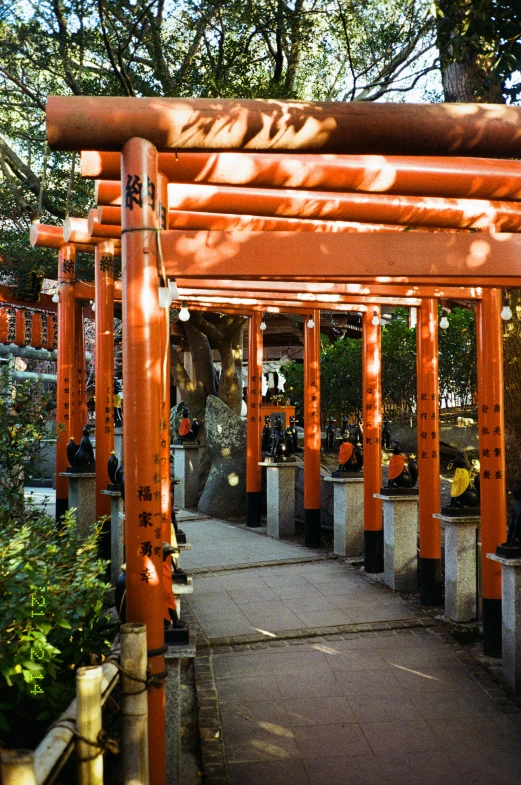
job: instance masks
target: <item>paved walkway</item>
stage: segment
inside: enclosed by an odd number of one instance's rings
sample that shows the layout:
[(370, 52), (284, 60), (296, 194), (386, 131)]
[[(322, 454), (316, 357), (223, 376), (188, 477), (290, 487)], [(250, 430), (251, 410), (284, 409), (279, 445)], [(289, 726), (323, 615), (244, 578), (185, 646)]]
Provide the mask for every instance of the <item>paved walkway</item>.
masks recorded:
[(187, 614), (200, 625), (199, 654), (196, 665), (203, 762), (207, 785), (229, 781), (234, 785), (494, 785), (518, 785), (521, 781), (521, 734), (515, 709), (486, 671), (431, 618), (382, 585), (368, 579), (346, 563), (221, 522), (184, 517), (182, 524), (194, 549), (183, 554), (183, 568), (196, 571)]

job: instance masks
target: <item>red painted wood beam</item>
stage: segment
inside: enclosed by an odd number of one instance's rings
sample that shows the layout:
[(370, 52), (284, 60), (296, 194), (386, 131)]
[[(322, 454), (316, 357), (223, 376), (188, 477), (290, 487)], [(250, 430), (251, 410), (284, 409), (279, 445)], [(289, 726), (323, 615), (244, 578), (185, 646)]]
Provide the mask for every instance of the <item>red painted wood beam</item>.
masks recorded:
[(170, 230), (162, 233), (162, 244), (167, 275), (173, 277), (282, 280), (313, 279), (325, 281), (335, 278), (346, 280), (359, 278), (384, 283), (412, 283), (426, 280), (429, 284), (455, 283), (473, 286), (502, 279), (511, 279), (510, 286), (521, 277), (521, 238), (514, 234), (456, 234), (435, 233), (329, 234), (217, 232), (194, 232)]
[[(521, 162), (478, 158), (403, 156), (294, 154), (289, 156), (285, 153), (163, 153), (158, 156), (160, 170), (173, 183), (203, 183), (211, 185), (247, 185), (259, 188), (288, 188), (312, 190), (397, 194), (405, 195), (512, 200), (521, 200)], [(104, 180), (120, 181), (121, 156), (118, 152), (81, 151), (81, 172), (83, 177)]]
[(361, 154), (468, 155), (501, 158), (513, 158), (521, 156), (521, 107), (489, 104), (416, 104), (357, 102), (307, 102), (254, 99), (93, 97), (81, 96), (48, 96), (46, 108), (48, 141), (51, 149), (76, 151), (87, 150), (118, 151), (132, 137), (146, 138), (159, 150), (219, 151), (228, 150), (312, 152)]

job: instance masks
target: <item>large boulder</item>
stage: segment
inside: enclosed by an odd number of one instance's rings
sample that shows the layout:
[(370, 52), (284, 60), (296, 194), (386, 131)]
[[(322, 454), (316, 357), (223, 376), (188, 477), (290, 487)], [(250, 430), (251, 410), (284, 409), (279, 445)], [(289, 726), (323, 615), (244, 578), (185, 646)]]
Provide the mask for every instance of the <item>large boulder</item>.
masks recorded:
[(211, 469), (198, 506), (199, 511), (207, 515), (218, 518), (235, 518), (244, 516), (246, 511), (246, 423), (218, 398), (209, 395), (206, 406), (206, 438), (207, 448), (211, 462)]

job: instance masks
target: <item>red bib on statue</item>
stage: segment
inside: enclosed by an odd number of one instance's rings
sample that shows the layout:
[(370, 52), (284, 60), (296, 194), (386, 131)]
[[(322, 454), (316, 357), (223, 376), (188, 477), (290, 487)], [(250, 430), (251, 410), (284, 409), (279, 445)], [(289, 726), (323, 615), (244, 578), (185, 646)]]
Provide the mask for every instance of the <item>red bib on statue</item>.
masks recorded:
[(179, 430), (179, 435), (181, 436), (185, 436), (190, 432), (191, 428), (191, 422), (189, 418), (183, 418), (180, 423)]
[(353, 454), (354, 446), (351, 442), (343, 442), (340, 447), (339, 458), (339, 464), (343, 464), (347, 462), (351, 458)]
[(402, 455), (393, 455), (390, 460), (388, 470), (388, 479), (391, 480), (395, 479), (400, 476), (404, 469), (405, 463), (405, 457)]

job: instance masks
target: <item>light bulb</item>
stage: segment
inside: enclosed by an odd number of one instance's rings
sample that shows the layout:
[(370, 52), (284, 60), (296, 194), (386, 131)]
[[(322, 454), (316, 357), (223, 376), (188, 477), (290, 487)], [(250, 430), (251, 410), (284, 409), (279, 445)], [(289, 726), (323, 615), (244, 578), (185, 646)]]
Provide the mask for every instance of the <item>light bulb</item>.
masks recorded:
[(179, 298), (179, 293), (176, 281), (175, 279), (170, 279), (168, 283), (168, 287), (171, 297), (172, 300), (178, 300)]
[(58, 290), (56, 290), (52, 297), (52, 302), (55, 303), (59, 303), (59, 294)]
[(373, 326), (377, 326), (380, 324), (380, 320), (377, 312), (376, 309), (373, 313), (373, 316), (371, 322)]
[(169, 288), (163, 286), (159, 286), (158, 291), (158, 299), (159, 307), (165, 309), (169, 309), (172, 302), (172, 297), (170, 293)]
[(512, 311), (509, 305), (508, 299), (506, 297), (503, 301), (503, 306), (500, 315), (502, 320), (507, 321), (511, 319), (512, 319)]
[(190, 318), (190, 313), (187, 307), (185, 302), (183, 301), (181, 304), (181, 308), (179, 312), (179, 319), (184, 322), (188, 321)]
[(259, 326), (260, 330), (262, 331), (266, 330), (266, 328), (267, 326), (265, 321), (264, 318), (263, 318)]
[(312, 317), (310, 317), (307, 323), (307, 327), (310, 329), (314, 328), (315, 324)]
[(449, 326), (449, 321), (447, 316), (444, 312), (439, 322), (439, 326), (442, 330), (446, 330)]

